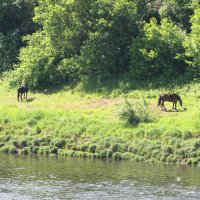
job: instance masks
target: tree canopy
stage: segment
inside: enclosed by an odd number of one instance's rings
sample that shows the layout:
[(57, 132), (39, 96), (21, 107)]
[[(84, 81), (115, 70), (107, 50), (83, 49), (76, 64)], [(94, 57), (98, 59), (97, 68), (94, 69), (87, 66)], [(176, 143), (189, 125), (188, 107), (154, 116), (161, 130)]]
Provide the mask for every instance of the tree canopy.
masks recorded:
[(18, 84), (22, 81), (29, 81), (31, 87), (47, 87), (51, 85), (70, 84), (76, 83), (85, 77), (93, 76), (99, 79), (106, 79), (112, 77), (122, 77), (128, 74), (135, 79), (147, 79), (162, 76), (168, 77), (180, 75), (190, 71), (197, 77), (200, 71), (200, 64), (199, 55), (200, 49), (199, 40), (200, 15), (199, 0), (86, 0), (1, 0), (0, 9), (0, 72), (6, 72), (9, 77), (13, 77), (8, 80), (13, 84)]

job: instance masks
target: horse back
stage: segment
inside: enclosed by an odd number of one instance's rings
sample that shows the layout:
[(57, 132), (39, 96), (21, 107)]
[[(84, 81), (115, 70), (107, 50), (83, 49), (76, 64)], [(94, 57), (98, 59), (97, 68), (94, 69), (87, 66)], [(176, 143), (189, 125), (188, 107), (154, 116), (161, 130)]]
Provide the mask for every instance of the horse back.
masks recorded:
[(180, 98), (180, 96), (174, 93), (170, 94), (165, 94), (161, 95), (162, 100), (165, 101), (173, 102), (179, 100)]

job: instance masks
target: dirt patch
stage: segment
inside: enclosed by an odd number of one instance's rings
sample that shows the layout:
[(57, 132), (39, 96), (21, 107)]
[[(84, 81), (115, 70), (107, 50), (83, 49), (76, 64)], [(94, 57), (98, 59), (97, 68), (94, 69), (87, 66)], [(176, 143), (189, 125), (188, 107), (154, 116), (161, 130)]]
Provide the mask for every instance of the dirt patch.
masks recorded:
[(79, 108), (84, 108), (82, 109), (86, 108), (84, 109), (88, 108), (103, 107), (105, 106), (114, 104), (119, 103), (123, 100), (119, 99), (102, 99), (100, 100), (99, 100), (86, 104), (78, 106), (76, 107)]
[(52, 102), (51, 102), (48, 104), (37, 105), (37, 104), (35, 105), (25, 101), (23, 102), (17, 102), (17, 107), (20, 108), (24, 108), (31, 109), (40, 108), (52, 110), (56, 109), (69, 110), (83, 109), (98, 108), (104, 107), (116, 104), (122, 102), (123, 100), (118, 98), (114, 99), (106, 99), (107, 98), (103, 99), (95, 100), (93, 101), (84, 103), (80, 105), (78, 104), (69, 104), (71, 103), (65, 104), (55, 104)]

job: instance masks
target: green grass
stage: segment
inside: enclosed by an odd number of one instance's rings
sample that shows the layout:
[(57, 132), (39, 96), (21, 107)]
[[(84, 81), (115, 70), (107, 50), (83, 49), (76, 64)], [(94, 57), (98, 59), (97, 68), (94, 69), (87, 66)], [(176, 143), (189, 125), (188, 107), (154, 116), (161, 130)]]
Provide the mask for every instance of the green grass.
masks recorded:
[[(112, 158), (118, 160), (125, 159), (142, 161), (197, 165), (200, 161), (200, 84), (196, 83), (192, 83), (181, 86), (176, 86), (172, 89), (181, 95), (183, 102), (183, 109), (178, 104), (178, 112), (163, 112), (157, 106), (157, 101), (160, 94), (170, 90), (164, 87), (156, 88), (150, 86), (145, 89), (128, 89), (123, 85), (110, 91), (104, 88), (101, 92), (97, 91), (93, 92), (81, 92), (81, 87), (79, 84), (76, 89), (70, 90), (66, 87), (53, 92), (45, 91), (38, 93), (29, 92), (28, 97), (28, 101), (21, 102), (17, 102), (16, 91), (8, 88), (5, 83), (1, 82), (0, 91), (0, 151), (7, 153), (38, 154), (50, 155), (88, 157), (95, 158)], [(125, 117), (119, 117), (124, 110), (124, 104), (128, 101), (140, 119), (136, 122), (131, 124), (131, 120), (127, 122), (126, 117), (129, 113), (125, 112)], [(166, 102), (166, 107), (171, 109), (172, 103)], [(145, 106), (141, 102), (145, 102)]]

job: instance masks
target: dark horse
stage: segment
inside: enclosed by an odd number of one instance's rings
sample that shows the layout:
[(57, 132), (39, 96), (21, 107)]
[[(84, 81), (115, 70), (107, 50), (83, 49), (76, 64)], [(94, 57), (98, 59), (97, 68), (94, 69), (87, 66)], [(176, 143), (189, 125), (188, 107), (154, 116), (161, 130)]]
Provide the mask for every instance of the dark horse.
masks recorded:
[(179, 101), (179, 102), (182, 107), (182, 100), (180, 96), (174, 93), (170, 94), (164, 94), (159, 97), (157, 106), (161, 106), (161, 109), (167, 111), (167, 110), (164, 105), (165, 100), (166, 101), (171, 102), (173, 102), (173, 108), (171, 108), (177, 110), (176, 105), (177, 105), (177, 101)]
[(27, 99), (28, 88), (28, 84), (26, 82), (25, 85), (23, 87), (19, 87), (17, 91), (18, 91), (18, 96), (17, 97), (19, 102), (20, 97), (22, 102), (23, 101), (22, 97), (24, 94), (24, 98)]

